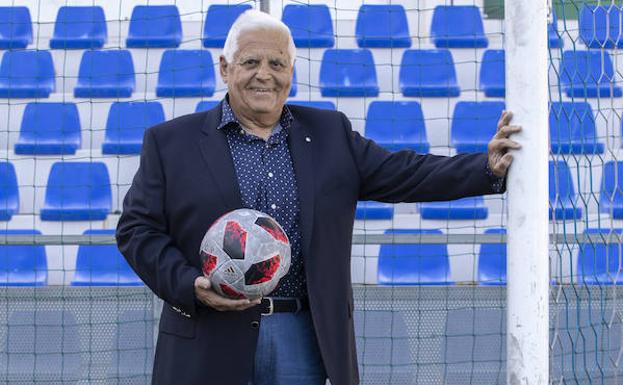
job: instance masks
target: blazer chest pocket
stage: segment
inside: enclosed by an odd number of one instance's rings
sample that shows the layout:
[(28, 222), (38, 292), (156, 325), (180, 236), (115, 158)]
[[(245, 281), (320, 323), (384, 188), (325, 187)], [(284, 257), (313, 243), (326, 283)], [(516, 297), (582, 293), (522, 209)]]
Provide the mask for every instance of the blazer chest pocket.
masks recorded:
[(159, 331), (163, 333), (191, 339), (195, 337), (196, 327), (196, 320), (190, 317), (185, 313), (165, 303), (161, 317), (159, 327)]

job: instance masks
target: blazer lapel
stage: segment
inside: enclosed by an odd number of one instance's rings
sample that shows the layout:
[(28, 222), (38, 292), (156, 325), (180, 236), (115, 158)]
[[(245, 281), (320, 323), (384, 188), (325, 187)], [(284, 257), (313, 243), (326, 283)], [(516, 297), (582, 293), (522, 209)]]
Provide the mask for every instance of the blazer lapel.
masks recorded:
[(221, 108), (221, 103), (209, 112), (202, 130), (204, 135), (201, 138), (199, 143), (202, 155), (214, 183), (214, 187), (218, 189), (223, 200), (225, 211), (229, 211), (243, 206), (237, 178), (231, 154), (229, 150), (229, 146), (225, 132), (216, 128), (220, 120)]
[(303, 254), (305, 259), (309, 258), (309, 253), (310, 249), (313, 224), (314, 206), (314, 188), (313, 161), (312, 152), (314, 143), (311, 135), (308, 129), (298, 122), (298, 120), (295, 116), (288, 137), (289, 147), (293, 161), (297, 184), (301, 214), (300, 221), (302, 238)]

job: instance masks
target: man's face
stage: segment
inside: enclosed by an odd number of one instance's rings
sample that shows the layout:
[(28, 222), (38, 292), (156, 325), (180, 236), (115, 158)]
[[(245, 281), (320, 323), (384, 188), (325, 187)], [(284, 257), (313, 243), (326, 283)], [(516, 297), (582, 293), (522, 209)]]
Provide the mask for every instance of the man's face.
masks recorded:
[(254, 114), (277, 113), (281, 112), (289, 93), (293, 74), (293, 68), (290, 64), (290, 58), (288, 52), (288, 35), (278, 30), (270, 29), (257, 30), (244, 32), (239, 36), (238, 49), (234, 56), (233, 63), (227, 63), (224, 57), (220, 57), (220, 72), (224, 82), (228, 85), (229, 101), (233, 108), (244, 115), (250, 116)]

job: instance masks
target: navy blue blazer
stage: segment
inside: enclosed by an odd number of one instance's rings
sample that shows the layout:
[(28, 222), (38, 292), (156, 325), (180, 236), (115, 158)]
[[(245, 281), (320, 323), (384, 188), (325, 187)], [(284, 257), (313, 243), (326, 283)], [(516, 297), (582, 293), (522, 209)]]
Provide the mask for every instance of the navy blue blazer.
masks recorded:
[[(261, 315), (257, 307), (241, 312), (221, 312), (195, 304), (194, 279), (201, 274), (199, 249), (202, 238), (212, 222), (226, 212), (243, 207), (232, 159), (224, 132), (216, 129), (221, 117), (221, 105), (211, 110), (183, 116), (150, 128), (145, 133), (139, 168), (125, 199), (116, 234), (119, 248), (132, 267), (152, 291), (166, 302), (162, 312), (154, 364), (153, 384), (216, 385), (247, 385), (252, 372)], [(301, 209), (302, 251), (306, 273), (311, 312), (322, 357), (332, 385), (359, 384), (353, 322), (353, 301), (350, 271), (351, 244), (355, 209), (358, 200), (401, 202), (448, 200), (469, 196), (493, 193), (491, 181), (486, 172), (487, 154), (466, 154), (450, 157), (417, 154), (411, 151), (389, 152), (352, 130), (350, 122), (343, 113), (291, 105), (294, 120), (288, 139), (296, 176)]]

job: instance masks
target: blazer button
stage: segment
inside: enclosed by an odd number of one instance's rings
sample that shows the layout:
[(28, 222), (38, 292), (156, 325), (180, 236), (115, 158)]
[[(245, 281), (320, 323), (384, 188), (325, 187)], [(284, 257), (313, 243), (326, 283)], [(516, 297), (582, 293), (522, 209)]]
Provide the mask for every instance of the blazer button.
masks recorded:
[(251, 323), (251, 327), (255, 329), (259, 328), (259, 321), (252, 321)]

